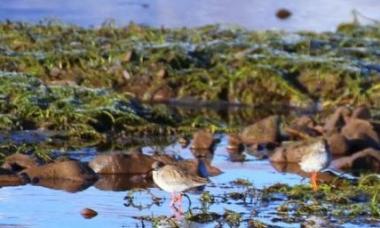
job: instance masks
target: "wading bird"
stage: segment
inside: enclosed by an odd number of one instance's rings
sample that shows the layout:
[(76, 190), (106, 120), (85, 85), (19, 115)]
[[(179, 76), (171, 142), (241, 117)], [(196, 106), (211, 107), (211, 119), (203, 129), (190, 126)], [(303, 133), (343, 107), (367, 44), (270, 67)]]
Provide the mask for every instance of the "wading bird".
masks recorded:
[(313, 190), (315, 191), (318, 189), (317, 178), (317, 173), (324, 169), (328, 167), (331, 161), (332, 157), (331, 153), (328, 148), (326, 141), (322, 139), (315, 142), (309, 146), (306, 152), (302, 157), (300, 162), (299, 163), (302, 170), (306, 172), (311, 174), (311, 182)]
[(187, 173), (186, 171), (174, 165), (166, 165), (161, 162), (157, 161), (153, 163), (152, 168), (153, 169), (152, 174), (153, 180), (156, 185), (165, 191), (171, 193), (171, 206), (173, 206), (178, 202), (182, 203), (182, 194), (183, 192), (193, 188), (206, 185), (209, 181), (205, 178)]

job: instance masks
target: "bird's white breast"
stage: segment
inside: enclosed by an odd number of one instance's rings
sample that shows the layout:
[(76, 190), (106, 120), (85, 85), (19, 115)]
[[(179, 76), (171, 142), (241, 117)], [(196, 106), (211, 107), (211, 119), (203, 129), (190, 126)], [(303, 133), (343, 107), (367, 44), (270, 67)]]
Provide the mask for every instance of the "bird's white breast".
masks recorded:
[(323, 142), (319, 142), (314, 144), (311, 149), (310, 153), (306, 154), (302, 157), (301, 162), (299, 163), (302, 170), (306, 172), (318, 172), (323, 169), (327, 167), (330, 161), (329, 151), (327, 151), (327, 149), (324, 143)]

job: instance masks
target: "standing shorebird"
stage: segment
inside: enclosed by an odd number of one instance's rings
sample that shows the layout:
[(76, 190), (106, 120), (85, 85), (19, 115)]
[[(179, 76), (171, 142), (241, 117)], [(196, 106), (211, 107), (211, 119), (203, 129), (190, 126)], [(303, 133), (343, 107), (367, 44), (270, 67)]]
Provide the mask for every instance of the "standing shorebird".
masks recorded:
[(208, 179), (193, 175), (189, 174), (184, 170), (174, 165), (165, 165), (161, 162), (157, 161), (152, 164), (153, 172), (152, 170), (153, 181), (162, 189), (170, 193), (171, 193), (171, 207), (177, 202), (182, 202), (182, 193), (187, 190), (197, 187), (206, 185), (209, 182)]
[(308, 147), (308, 151), (303, 155), (300, 162), (299, 163), (302, 170), (308, 173), (311, 173), (311, 182), (313, 190), (315, 191), (318, 189), (317, 178), (317, 173), (324, 169), (328, 167), (331, 161), (332, 157), (331, 153), (328, 148), (326, 141), (322, 139), (315, 142)]

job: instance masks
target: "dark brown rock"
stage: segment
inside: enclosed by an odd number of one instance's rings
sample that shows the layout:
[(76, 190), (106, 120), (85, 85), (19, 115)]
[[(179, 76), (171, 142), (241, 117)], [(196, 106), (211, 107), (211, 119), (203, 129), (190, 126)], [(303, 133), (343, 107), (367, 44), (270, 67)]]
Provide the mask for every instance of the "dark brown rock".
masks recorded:
[(333, 160), (331, 166), (337, 169), (347, 170), (352, 169), (370, 170), (370, 171), (379, 173), (380, 171), (380, 151), (372, 148), (368, 148), (363, 150), (362, 150), (351, 155), (352, 156), (347, 156), (337, 159)]
[(204, 162), (205, 167), (210, 176), (215, 176), (220, 174), (223, 172), (218, 168), (216, 167), (211, 165), (211, 161), (213, 156), (213, 153), (209, 150), (204, 150), (196, 149), (198, 150), (193, 149), (195, 150), (191, 150), (193, 154), (196, 159), (192, 159), (180, 160), (178, 161), (171, 157), (165, 154), (155, 154), (151, 157), (156, 161), (159, 161), (165, 164), (177, 165), (181, 167), (181, 168), (194, 175), (198, 175), (198, 169), (199, 163), (200, 161)]
[(0, 168), (0, 187), (7, 186), (17, 186), (25, 184), (25, 180), (23, 178), (11, 171), (6, 169)]
[(244, 145), (243, 147), (242, 141), (239, 135), (240, 134), (229, 134), (228, 136), (228, 140), (227, 151), (230, 153), (241, 153), (244, 149)]
[(380, 141), (379, 137), (375, 131), (374, 128), (369, 121), (361, 119), (351, 118), (350, 118), (346, 125), (343, 127), (341, 131), (342, 135), (348, 139), (351, 147), (353, 151), (361, 150), (362, 149), (369, 147), (378, 148), (379, 146)]
[(152, 156), (152, 157), (155, 161), (159, 161), (165, 164), (172, 164), (176, 162), (176, 161), (177, 160), (170, 156), (170, 155), (157, 152), (155, 152)]
[(130, 154), (114, 153), (112, 154), (105, 154), (97, 155), (94, 159), (90, 161), (89, 165), (96, 173), (103, 174), (140, 174), (150, 172), (152, 165), (156, 160), (151, 156), (146, 155), (142, 154)]
[[(174, 164), (174, 165), (178, 165), (181, 168), (185, 170), (189, 173), (193, 175), (198, 175), (202, 176), (199, 172), (199, 162), (202, 162), (202, 160), (198, 159), (189, 159), (187, 160), (181, 160), (175, 163)], [(208, 161), (203, 160), (205, 167), (207, 170), (209, 176), (216, 176), (221, 174), (223, 172), (218, 168), (216, 167), (211, 165)]]
[(287, 9), (279, 9), (276, 13), (276, 17), (280, 19), (284, 20), (290, 17), (293, 14)]
[(284, 131), (285, 131), (287, 136), (289, 140), (303, 140), (308, 139), (312, 136), (309, 134), (314, 134), (313, 132), (309, 131), (311, 129), (305, 128), (297, 128), (285, 127)]
[(292, 121), (289, 126), (284, 129), (287, 134), (289, 139), (292, 140), (300, 140), (307, 139), (311, 137), (313, 137), (320, 136), (320, 132), (315, 129), (315, 125), (316, 125), (315, 121), (309, 116), (304, 115), (302, 116), (297, 118)]
[(243, 130), (240, 136), (241, 139), (243, 143), (248, 145), (255, 144), (260, 144), (273, 143), (278, 144), (280, 140), (280, 117), (276, 115), (273, 115), (259, 121), (249, 126), (244, 129)]
[(349, 141), (340, 133), (334, 133), (327, 137), (327, 141), (330, 150), (333, 155), (346, 155), (350, 152), (350, 148)]
[(309, 116), (307, 115), (303, 115), (299, 117), (294, 119), (291, 123), (290, 126), (295, 127), (305, 127), (312, 128), (316, 125), (315, 121)]
[(371, 118), (371, 114), (369, 109), (367, 108), (369, 107), (364, 106), (360, 106), (356, 108), (353, 112), (351, 116), (353, 118), (368, 120), (372, 119)]
[(146, 175), (139, 175), (141, 174), (136, 175), (114, 174), (112, 175), (109, 174), (105, 175), (100, 175), (98, 180), (97, 181), (94, 186), (97, 188), (101, 190), (112, 191), (124, 191), (132, 189), (141, 188), (139, 189), (144, 188), (144, 189), (149, 188), (154, 186), (152, 180)]
[(270, 156), (270, 161), (273, 162), (292, 162), (296, 163), (300, 162), (303, 156), (309, 152), (309, 147), (313, 145), (317, 142), (315, 141), (324, 140), (321, 138), (315, 138), (317, 139), (313, 139), (297, 142), (291, 142), (275, 149), (274, 153)]
[(193, 138), (191, 146), (191, 149), (212, 149), (214, 145), (214, 140), (213, 135), (210, 131), (202, 129), (200, 130), (199, 130), (193, 134)]
[(242, 162), (246, 161), (246, 156), (245, 154), (237, 153), (229, 153), (229, 160), (233, 162)]
[(62, 190), (68, 192), (73, 193), (85, 190), (86, 189), (92, 185), (96, 180), (97, 179), (86, 180), (88, 179), (79, 179), (73, 180), (69, 179), (57, 178), (36, 178), (32, 180), (32, 184), (35, 185), (40, 186), (51, 189), (58, 190)]
[(330, 134), (335, 132), (339, 132), (341, 128), (345, 125), (347, 120), (350, 116), (351, 115), (351, 111), (346, 107), (340, 107), (336, 109), (334, 113), (327, 117), (323, 129), (327, 134)]
[(353, 155), (352, 161), (353, 159), (352, 165), (352, 169), (357, 170), (366, 170), (377, 173), (380, 173), (380, 151), (370, 148), (368, 148), (360, 153), (360, 152)]
[(373, 127), (374, 131), (376, 131), (377, 134), (380, 135), (380, 121), (372, 121), (374, 120), (370, 121), (370, 122)]
[(16, 153), (6, 157), (2, 166), (5, 169), (11, 170), (17, 172), (21, 170), (37, 166), (41, 164), (42, 162), (39, 160), (35, 158), (32, 158), (31, 156), (19, 153)]
[(58, 161), (46, 164), (40, 166), (36, 166), (28, 168), (22, 171), (24, 173), (32, 180), (38, 180), (46, 178), (49, 179), (62, 179), (76, 181), (91, 180), (96, 179), (96, 175), (92, 169), (91, 169), (85, 164), (75, 160), (66, 160), (64, 161)]
[(194, 157), (194, 158), (199, 159), (203, 159), (207, 160), (211, 162), (211, 161), (214, 156), (214, 154), (212, 150), (208, 149), (190, 149), (191, 152)]
[(325, 134), (324, 133), (324, 127), (320, 125), (316, 124), (318, 125), (315, 125), (313, 129), (321, 135)]
[(246, 150), (245, 151), (249, 154), (254, 156), (258, 159), (267, 159), (269, 156), (269, 154), (272, 154), (274, 149), (278, 146), (277, 145), (275, 146), (267, 144), (251, 144), (253, 145), (246, 146)]
[(80, 211), (82, 212), (80, 212), (83, 217), (87, 219), (90, 219), (94, 217), (98, 214), (95, 210), (89, 208), (85, 208)]
[(16, 173), (12, 171), (7, 169), (1, 168), (0, 169), (0, 175), (11, 175)]

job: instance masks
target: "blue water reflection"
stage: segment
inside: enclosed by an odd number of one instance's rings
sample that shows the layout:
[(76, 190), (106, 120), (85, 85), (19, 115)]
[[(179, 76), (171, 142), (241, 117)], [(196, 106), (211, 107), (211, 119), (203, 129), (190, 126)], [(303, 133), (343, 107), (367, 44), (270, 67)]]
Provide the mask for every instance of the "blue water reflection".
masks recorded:
[[(153, 187), (150, 191), (158, 197), (164, 198), (163, 204), (159, 206), (155, 205), (148, 209), (141, 210), (137, 208), (124, 206), (125, 198), (129, 191), (107, 191), (96, 188), (101, 186), (94, 185), (84, 190), (73, 193), (36, 186), (29, 185), (14, 187), (6, 187), (0, 188), (0, 226), (10, 225), (38, 227), (52, 227), (52, 224), (56, 224), (60, 227), (115, 227), (140, 225), (140, 222), (132, 217), (136, 216), (165, 215), (170, 216), (171, 212), (169, 204), (169, 194)], [(216, 177), (211, 177), (213, 184), (206, 186), (205, 191), (209, 191), (215, 194), (223, 194), (230, 191), (241, 191), (241, 187), (221, 188), (220, 185), (229, 186), (229, 183), (237, 178), (247, 179), (259, 188), (278, 182), (292, 184), (298, 184), (303, 180), (295, 174), (283, 174), (276, 172), (267, 160), (256, 160), (253, 156), (247, 155), (249, 161), (234, 163), (229, 161), (226, 149), (226, 136), (219, 135), (221, 142), (217, 147), (212, 161), (213, 165), (221, 169), (225, 173)], [(243, 212), (252, 210), (253, 205), (233, 204), (215, 204), (210, 207), (210, 211), (221, 213), (226, 209)], [(163, 148), (168, 153), (175, 153), (186, 159), (194, 158), (189, 149), (182, 149), (178, 143)], [(142, 193), (134, 193), (136, 204), (146, 205), (151, 204), (152, 197), (143, 190)], [(79, 213), (84, 208), (91, 208), (98, 212), (97, 216), (92, 219), (84, 219)], [(88, 159), (84, 154), (94, 155), (93, 148), (86, 148), (77, 152), (73, 151), (67, 154), (72, 155), (79, 154), (73, 157)], [(192, 207), (201, 207), (199, 200), (199, 193), (192, 192), (188, 193), (192, 200)], [(148, 154), (158, 148), (146, 147), (142, 150)], [(182, 204), (185, 211), (189, 203), (184, 199)], [(269, 206), (267, 212), (263, 211), (261, 215), (268, 213), (274, 209)], [(270, 213), (267, 219), (262, 219), (270, 222)]]
[[(170, 0), (96, 0), (63, 0), (48, 1), (42, 0), (0, 0), (0, 20), (8, 19), (32, 22), (37, 22), (44, 18), (57, 18), (66, 22), (84, 26), (99, 25), (109, 18), (114, 18), (119, 25), (125, 25), (131, 21), (152, 26), (178, 27), (189, 26), (199, 26), (216, 23), (238, 25), (253, 29), (280, 29), (292, 31), (296, 30), (333, 31), (339, 23), (353, 20), (352, 10), (356, 10), (368, 17), (380, 21), (380, 3), (376, 0), (364, 0), (360, 1), (352, 0), (317, 0), (313, 1), (295, 0), (285, 0), (281, 1), (275, 0), (238, 0), (234, 1), (224, 0), (205, 0), (201, 1), (181, 0), (174, 1)], [(276, 11), (281, 8), (286, 8), (292, 12), (292, 16), (284, 21), (275, 17)], [(359, 17), (361, 22), (366, 23), (372, 22), (367, 18)]]

